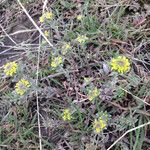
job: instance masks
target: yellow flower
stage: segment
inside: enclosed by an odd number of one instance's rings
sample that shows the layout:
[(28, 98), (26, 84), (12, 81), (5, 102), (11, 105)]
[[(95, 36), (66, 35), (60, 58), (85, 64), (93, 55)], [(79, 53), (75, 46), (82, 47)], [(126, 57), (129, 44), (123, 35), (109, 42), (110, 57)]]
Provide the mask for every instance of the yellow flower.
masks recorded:
[(49, 35), (49, 31), (45, 30), (44, 33), (44, 34), (47, 38)]
[(45, 15), (46, 19), (47, 19), (51, 20), (53, 17), (53, 13), (51, 12), (46, 12)]
[(78, 19), (80, 21), (83, 17), (83, 15), (78, 15), (77, 17), (77, 21)]
[(22, 79), (16, 84), (16, 85), (15, 87), (16, 91), (19, 95), (23, 95), (31, 85), (30, 84), (28, 80)]
[(72, 118), (71, 114), (69, 109), (64, 109), (62, 117), (64, 121), (70, 121)]
[(95, 86), (94, 88), (88, 91), (88, 98), (91, 102), (92, 101), (97, 97), (99, 96), (100, 92)]
[(52, 59), (51, 66), (51, 67), (55, 68), (59, 66), (61, 63), (62, 65), (63, 59), (61, 56), (57, 56), (59, 57), (55, 57)]
[(8, 62), (10, 63), (6, 63), (4, 66), (4, 73), (8, 76), (12, 76), (17, 72), (17, 68), (18, 66), (16, 62)]
[(86, 42), (88, 39), (85, 35), (80, 35), (77, 37), (77, 41), (82, 44)]
[(60, 52), (64, 55), (67, 53), (70, 48), (71, 48), (70, 43), (65, 43), (62, 47), (62, 51)]
[(92, 80), (93, 79), (89, 77), (85, 77), (84, 80), (84, 81), (85, 84), (89, 84)]
[(53, 17), (53, 13), (51, 12), (47, 12), (43, 14), (39, 19), (40, 22), (43, 23), (45, 19), (45, 18), (51, 20)]
[(100, 116), (97, 120), (96, 118), (93, 124), (93, 127), (95, 131), (97, 134), (104, 130), (105, 129), (107, 125), (107, 121), (106, 121), (101, 117)]
[(40, 23), (43, 23), (45, 18), (43, 14), (39, 19)]
[(111, 61), (111, 66), (112, 70), (118, 71), (120, 73), (125, 73), (130, 70), (130, 63), (128, 59), (124, 56), (118, 56), (117, 58), (113, 58)]

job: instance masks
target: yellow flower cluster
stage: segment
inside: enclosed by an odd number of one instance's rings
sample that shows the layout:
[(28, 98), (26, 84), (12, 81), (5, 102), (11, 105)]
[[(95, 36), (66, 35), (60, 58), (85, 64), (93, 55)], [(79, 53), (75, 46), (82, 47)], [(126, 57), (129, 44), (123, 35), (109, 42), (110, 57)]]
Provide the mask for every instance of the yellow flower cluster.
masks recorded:
[(98, 90), (95, 86), (94, 88), (88, 91), (88, 98), (91, 102), (92, 101), (97, 97), (98, 97), (100, 93), (99, 88)]
[(9, 62), (5, 64), (4, 67), (4, 73), (8, 76), (13, 76), (17, 71), (18, 66), (16, 62)]
[(65, 43), (62, 47), (62, 52), (61, 50), (62, 55), (65, 55), (71, 47), (70, 44), (71, 43)]
[(30, 84), (28, 80), (22, 79), (16, 84), (15, 88), (16, 90), (16, 91), (19, 95), (23, 95), (27, 90), (30, 86)]
[(99, 117), (97, 120), (96, 118), (93, 124), (93, 127), (95, 131), (97, 134), (104, 130), (106, 128), (107, 124), (107, 120), (105, 119), (102, 118), (104, 117)]
[(63, 59), (61, 56), (59, 56), (57, 57), (52, 58), (51, 67), (55, 68), (59, 66), (61, 63), (62, 65)]
[(49, 35), (49, 31), (45, 30), (44, 33), (44, 34), (47, 38)]
[(88, 39), (85, 35), (79, 35), (76, 40), (80, 43), (82, 44), (86, 42)]
[(88, 84), (92, 81), (92, 78), (88, 77), (85, 77), (84, 79), (84, 83), (87, 85)]
[(84, 15), (78, 15), (77, 18), (77, 20), (80, 20), (78, 21), (82, 20), (83, 16)]
[(45, 19), (51, 20), (52, 18), (53, 20), (53, 13), (51, 12), (47, 12), (43, 14), (39, 19), (40, 22), (43, 23)]
[(113, 58), (111, 61), (111, 66), (112, 70), (114, 70), (120, 73), (125, 73), (130, 70), (130, 63), (128, 59), (124, 56), (118, 56), (117, 58)]
[(69, 109), (64, 109), (62, 117), (64, 121), (70, 121), (72, 117)]

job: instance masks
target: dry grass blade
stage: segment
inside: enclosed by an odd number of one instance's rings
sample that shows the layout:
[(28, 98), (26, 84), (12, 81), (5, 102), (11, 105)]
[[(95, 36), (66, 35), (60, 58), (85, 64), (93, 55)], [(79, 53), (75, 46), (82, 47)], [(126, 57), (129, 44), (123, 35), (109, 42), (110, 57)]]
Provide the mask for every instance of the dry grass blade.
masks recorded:
[(7, 34), (7, 33), (1, 24), (0, 23), (0, 27), (7, 37), (16, 45), (18, 44), (8, 35), (10, 34)]
[(51, 43), (41, 30), (32, 18), (27, 11), (20, 1), (21, 0), (17, 0), (22, 9), (25, 13), (29, 19), (33, 24), (42, 36), (50, 46), (50, 47), (54, 47), (53, 46)]
[(140, 128), (142, 128), (146, 126), (150, 125), (150, 122), (146, 122), (148, 123), (143, 124), (131, 129), (126, 132), (113, 143), (107, 150), (109, 150), (115, 146), (121, 139), (129, 133), (136, 130)]

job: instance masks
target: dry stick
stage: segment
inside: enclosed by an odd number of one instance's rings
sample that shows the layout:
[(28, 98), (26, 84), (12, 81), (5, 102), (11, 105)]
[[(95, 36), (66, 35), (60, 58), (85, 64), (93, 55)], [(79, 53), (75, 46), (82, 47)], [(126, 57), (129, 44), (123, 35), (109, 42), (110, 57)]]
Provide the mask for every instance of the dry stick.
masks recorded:
[[(123, 107), (118, 104), (114, 102), (108, 101), (109, 104), (111, 104), (121, 110), (126, 111), (130, 111), (130, 109), (125, 107)], [(148, 116), (150, 116), (150, 113), (140, 110), (139, 110), (135, 112)]]
[(0, 26), (2, 30), (9, 39), (16, 45), (18, 44), (7, 34), (7, 33), (1, 24), (0, 25)]
[[(39, 103), (38, 91), (36, 89), (36, 102), (37, 108), (38, 120), (38, 124), (39, 136), (39, 140), (40, 150), (42, 150), (42, 141), (41, 128), (40, 119), (40, 115), (39, 110), (40, 112)], [(41, 34), (39, 37), (39, 41), (38, 56), (37, 68), (36, 77), (36, 86), (38, 86), (39, 72), (40, 57), (40, 46)], [(51, 44), (50, 46), (52, 46)]]
[[(39, 32), (51, 47), (53, 47), (53, 46), (41, 30), (34, 21), (29, 14), (25, 8), (20, 1), (21, 0), (17, 0), (19, 4), (29, 19), (33, 24)], [(42, 150), (42, 143), (41, 128), (40, 121), (39, 106), (39, 101), (38, 92), (36, 91), (37, 108), (38, 122), (39, 137), (39, 142), (40, 150)], [(38, 52), (38, 56), (37, 69), (37, 73), (36, 84), (38, 87), (38, 82), (39, 74), (38, 76), (39, 72), (39, 69), (40, 55), (39, 56), (40, 52), (40, 45), (39, 47)]]
[(23, 10), (25, 14), (26, 14), (29, 19), (33, 24), (42, 36), (51, 47), (53, 47), (53, 46), (48, 39), (41, 30), (35, 22), (31, 17), (25, 8), (20, 1), (21, 0), (17, 0), (19, 4)]
[(150, 104), (138, 97), (134, 95), (130, 92), (121, 87), (120, 87), (122, 90), (131, 95), (136, 99), (144, 103), (149, 106), (150, 106)]
[(146, 123), (138, 126), (129, 130), (126, 132), (112, 144), (107, 150), (110, 150), (115, 144), (116, 146), (116, 142), (117, 143), (127, 134), (133, 131), (146, 126), (149, 125), (150, 125), (150, 121)]
[(125, 111), (129, 111), (129, 108), (125, 108), (114, 102), (108, 101), (108, 103), (109, 103), (120, 109)]
[[(25, 29), (27, 30), (22, 30), (16, 31), (12, 33), (8, 34), (11, 36), (22, 33), (26, 33), (30, 32), (37, 31), (37, 29)], [(1, 35), (0, 34), (0, 38), (7, 36), (8, 35), (3, 35), (5, 34)]]
[[(53, 74), (48, 76), (41, 79), (41, 81), (49, 78), (52, 78), (65, 74), (66, 72), (61, 72), (59, 73)], [(78, 72), (78, 70), (70, 70), (72, 71), (67, 71), (68, 74), (69, 73)]]
[[(39, 101), (38, 92), (36, 89), (36, 101), (37, 105), (36, 103), (37, 107), (38, 120), (38, 124), (39, 136), (39, 140), (40, 150), (42, 150), (42, 141), (41, 130), (40, 119), (39, 106)], [(36, 86), (38, 86), (39, 71), (40, 55), (40, 46), (39, 44), (38, 55), (38, 59), (37, 66), (36, 79)], [(39, 40), (40, 42), (40, 37)]]
[(43, 14), (45, 10), (48, 2), (48, 0), (45, 0), (43, 4)]

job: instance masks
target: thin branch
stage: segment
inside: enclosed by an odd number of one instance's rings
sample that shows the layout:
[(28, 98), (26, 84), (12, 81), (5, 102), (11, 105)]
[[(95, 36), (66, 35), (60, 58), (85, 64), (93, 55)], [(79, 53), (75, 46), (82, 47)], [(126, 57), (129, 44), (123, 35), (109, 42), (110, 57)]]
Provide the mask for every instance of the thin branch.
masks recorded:
[(129, 133), (140, 128), (144, 127), (148, 125), (150, 125), (150, 121), (146, 123), (138, 126), (129, 130), (126, 132), (112, 144), (107, 150), (109, 150), (114, 146), (125, 136)]
[[(53, 74), (43, 78), (40, 80), (46, 80), (44, 79), (52, 78), (65, 74), (66, 72), (61, 72), (59, 73)], [(78, 70), (70, 70), (72, 71), (67, 71), (68, 74), (69, 73), (78, 72)]]
[[(41, 129), (40, 120), (40, 116), (39, 109), (40, 111), (39, 106), (39, 102), (38, 91), (36, 91), (36, 100), (37, 110), (38, 124), (39, 138), (39, 142), (40, 150), (42, 150), (42, 142)], [(29, 14), (25, 8), (20, 1), (21, 0), (17, 0), (19, 4), (29, 19), (40, 33), (43, 37), (48, 43), (52, 48), (53, 46), (45, 36), (44, 34), (34, 21)], [(40, 39), (39, 37), (39, 41), (38, 56), (37, 66), (36, 77), (36, 86), (38, 86), (39, 72), (40, 55)]]
[(20, 1), (21, 0), (17, 0), (19, 4), (23, 10), (25, 14), (26, 14), (29, 19), (33, 24), (35, 27), (46, 41), (52, 48), (53, 46), (48, 39), (44, 34), (42, 31), (35, 22), (29, 14), (25, 8)]
[(149, 106), (150, 106), (150, 104), (138, 97), (134, 95), (130, 92), (121, 87), (120, 87), (122, 90), (131, 95), (136, 99), (142, 102), (143, 103), (144, 103)]
[(9, 39), (16, 45), (18, 44), (7, 34), (7, 33), (1, 24), (0, 25), (0, 26), (2, 30)]
[[(39, 136), (39, 140), (40, 150), (42, 150), (42, 141), (41, 130), (40, 119), (39, 106), (39, 102), (38, 91), (36, 91), (36, 101), (37, 105), (36, 103), (37, 107), (37, 111), (38, 121), (38, 126)], [(39, 71), (40, 55), (40, 46), (39, 44), (38, 55), (38, 60), (37, 65), (37, 69), (36, 76), (37, 74), (36, 79), (36, 86), (38, 86)], [(40, 38), (39, 39), (40, 41)]]
[[(8, 34), (11, 36), (23, 33), (34, 32), (32, 31), (37, 31), (37, 29), (24, 29), (26, 30), (22, 30), (16, 31), (15, 32)], [(0, 38), (7, 36), (8, 35), (3, 35), (5, 34), (1, 35), (0, 34)]]
[(48, 1), (49, 0), (45, 0), (43, 4), (43, 12), (44, 14)]

